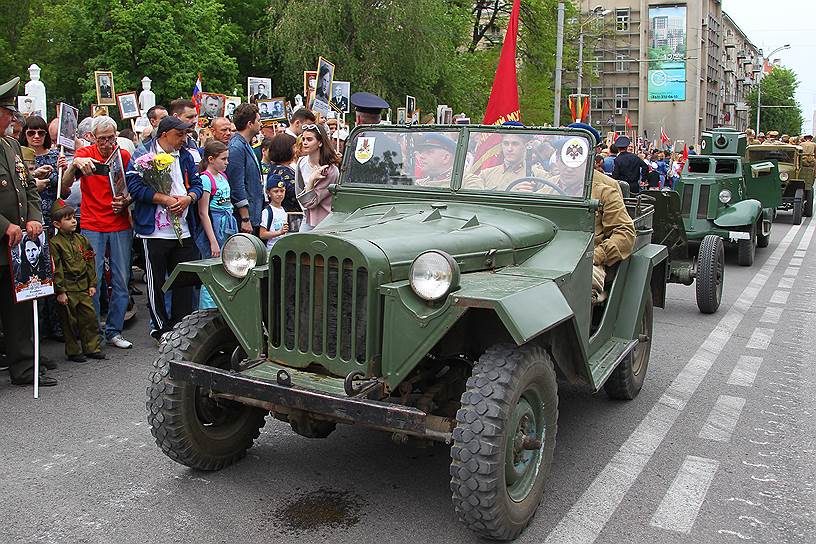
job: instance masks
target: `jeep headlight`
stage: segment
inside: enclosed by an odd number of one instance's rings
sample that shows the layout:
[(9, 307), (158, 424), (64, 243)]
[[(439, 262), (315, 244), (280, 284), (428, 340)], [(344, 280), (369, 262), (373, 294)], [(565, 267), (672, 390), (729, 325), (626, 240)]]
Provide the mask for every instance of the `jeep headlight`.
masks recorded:
[(718, 197), (720, 202), (724, 204), (728, 204), (731, 200), (732, 198), (732, 194), (730, 190), (726, 189), (725, 189), (721, 191), (720, 190)]
[(410, 268), (409, 279), (410, 286), (417, 296), (427, 301), (436, 301), (446, 296), (453, 288), (458, 287), (458, 283), (460, 274), (458, 264), (450, 255), (441, 251), (433, 250), (421, 254), (414, 260)]
[(261, 240), (255, 237), (243, 233), (239, 233), (232, 236), (227, 240), (223, 247), (221, 254), (222, 263), (226, 271), (232, 276), (240, 279), (245, 277), (251, 269), (260, 264), (265, 264), (266, 260), (266, 249)]
[(789, 174), (787, 172), (784, 172), (780, 173), (780, 180), (783, 182), (787, 182), (789, 178)]

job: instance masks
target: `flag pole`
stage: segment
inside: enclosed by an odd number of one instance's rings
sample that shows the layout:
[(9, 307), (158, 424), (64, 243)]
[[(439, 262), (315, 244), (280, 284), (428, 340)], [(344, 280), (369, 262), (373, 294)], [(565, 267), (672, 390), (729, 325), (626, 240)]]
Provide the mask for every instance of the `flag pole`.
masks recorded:
[(40, 361), (39, 352), (39, 331), (38, 308), (38, 304), (37, 299), (34, 299), (32, 303), (33, 313), (33, 324), (34, 332), (33, 330), (34, 348), (34, 361), (33, 394), (35, 399), (39, 399), (39, 365)]

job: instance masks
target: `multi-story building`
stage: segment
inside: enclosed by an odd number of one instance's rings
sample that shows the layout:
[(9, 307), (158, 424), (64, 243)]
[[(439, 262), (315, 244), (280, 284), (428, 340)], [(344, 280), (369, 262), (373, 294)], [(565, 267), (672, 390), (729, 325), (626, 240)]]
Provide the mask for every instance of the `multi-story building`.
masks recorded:
[[(742, 129), (749, 127), (746, 98), (753, 82), (753, 70), (760, 54), (748, 38), (723, 11), (720, 0), (700, 0), (680, 3), (676, 0), (575, 0), (585, 19), (598, 4), (611, 12), (584, 31), (594, 39), (586, 40), (585, 60), (587, 64), (584, 71), (590, 76), (591, 123), (603, 133), (610, 131), (634, 133), (650, 141), (659, 140), (662, 129), (674, 140), (683, 140), (690, 144), (699, 141), (701, 132), (722, 125), (734, 125)], [(633, 129), (626, 126), (627, 115)]]

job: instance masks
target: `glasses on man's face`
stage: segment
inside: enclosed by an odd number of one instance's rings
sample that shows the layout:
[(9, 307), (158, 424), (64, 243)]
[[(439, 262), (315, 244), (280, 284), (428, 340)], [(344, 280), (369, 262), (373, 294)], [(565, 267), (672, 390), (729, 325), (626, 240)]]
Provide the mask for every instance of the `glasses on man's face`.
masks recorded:
[(26, 135), (30, 137), (36, 136), (43, 137), (45, 136), (46, 132), (46, 130), (42, 129), (27, 129), (26, 131)]
[(95, 140), (99, 143), (110, 143), (116, 140), (116, 135), (113, 135), (109, 136), (97, 136)]

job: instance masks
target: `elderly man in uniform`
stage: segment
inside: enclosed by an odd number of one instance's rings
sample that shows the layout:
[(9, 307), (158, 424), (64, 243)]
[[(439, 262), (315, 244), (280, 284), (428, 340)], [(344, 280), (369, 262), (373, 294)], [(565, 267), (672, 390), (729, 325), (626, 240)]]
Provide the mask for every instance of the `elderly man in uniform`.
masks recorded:
[[(0, 314), (5, 332), (6, 359), (12, 383), (16, 385), (32, 384), (34, 379), (33, 342), (33, 315), (31, 302), (15, 303), (12, 291), (11, 268), (8, 258), (8, 248), (15, 247), (21, 242), (24, 228), (30, 239), (38, 237), (43, 229), (39, 197), (34, 180), (23, 163), (18, 142), (8, 137), (0, 137), (0, 233), (2, 237), (0, 252)], [(0, 134), (5, 134), (15, 112), (19, 77), (0, 85)], [(42, 367), (39, 382), (40, 386), (52, 386), (57, 384), (56, 380), (46, 376)]]
[(416, 146), (419, 165), (422, 170), (423, 177), (416, 180), (416, 186), (449, 188), (452, 175), (452, 171), (456, 153), (456, 142), (444, 134), (430, 133)]

